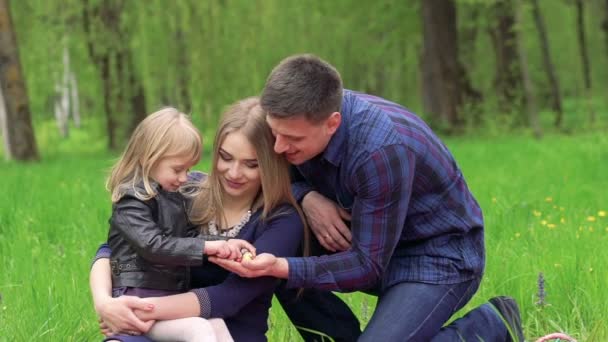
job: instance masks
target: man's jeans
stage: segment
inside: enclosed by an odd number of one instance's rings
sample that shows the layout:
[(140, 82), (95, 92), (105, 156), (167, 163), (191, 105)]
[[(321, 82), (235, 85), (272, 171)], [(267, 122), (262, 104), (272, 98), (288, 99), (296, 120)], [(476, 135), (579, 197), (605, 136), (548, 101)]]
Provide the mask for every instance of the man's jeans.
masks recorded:
[(376, 309), (371, 319), (358, 341), (504, 341), (507, 335), (507, 330), (499, 317), (488, 303), (473, 310), (463, 317), (444, 327), (443, 326), (457, 310), (461, 309), (473, 296), (479, 286), (480, 278), (465, 282), (451, 285), (436, 285), (420, 283), (403, 283), (393, 286), (379, 296)]
[[(479, 287), (480, 278), (465, 282), (451, 285), (436, 285), (420, 283), (402, 283), (393, 286), (379, 296), (377, 305), (373, 315), (362, 335), (358, 336), (359, 326), (355, 317), (345, 304), (334, 293), (307, 289), (299, 299), (295, 299), (293, 290), (280, 289), (275, 294), (294, 325), (315, 331), (331, 337), (336, 341), (431, 341), (505, 341), (508, 331), (499, 317), (489, 304), (482, 305), (444, 328), (443, 326), (453, 314), (467, 303)], [(322, 336), (298, 329), (305, 341), (322, 341)]]

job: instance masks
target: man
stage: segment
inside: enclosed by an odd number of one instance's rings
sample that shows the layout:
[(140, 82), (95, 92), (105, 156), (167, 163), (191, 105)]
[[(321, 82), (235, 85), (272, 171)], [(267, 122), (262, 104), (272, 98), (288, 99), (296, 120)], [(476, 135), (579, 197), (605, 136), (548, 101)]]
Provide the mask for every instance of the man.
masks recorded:
[[(310, 288), (328, 294), (303, 298), (287, 311), (294, 323), (307, 329), (318, 330), (337, 339), (368, 341), (478, 341), (523, 341), (519, 312), (514, 300), (507, 297), (497, 297), (443, 328), (453, 314), (467, 303), (477, 290), (482, 277), (485, 259), (482, 213), (452, 155), (440, 140), (422, 120), (399, 105), (375, 96), (344, 90), (340, 76), (333, 66), (313, 55), (296, 55), (283, 60), (270, 74), (261, 97), (261, 104), (267, 113), (267, 121), (276, 138), (275, 152), (283, 154), (294, 167), (294, 194), (301, 204), (318, 243), (330, 253), (319, 257), (279, 258), (264, 253), (244, 263), (215, 260), (220, 265), (246, 277), (271, 276), (286, 279), (286, 288)], [(330, 291), (363, 291), (378, 295), (378, 303), (369, 323), (360, 336), (336, 336), (305, 310), (297, 312), (298, 305), (316, 307), (308, 301), (332, 301)], [(330, 322), (340, 327), (342, 322)]]

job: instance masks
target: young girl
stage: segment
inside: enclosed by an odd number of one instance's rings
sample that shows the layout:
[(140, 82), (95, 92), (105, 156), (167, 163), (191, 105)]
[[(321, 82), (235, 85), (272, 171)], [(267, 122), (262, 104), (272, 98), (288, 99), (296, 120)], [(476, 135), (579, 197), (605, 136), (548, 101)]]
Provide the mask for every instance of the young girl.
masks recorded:
[[(234, 236), (254, 243), (257, 253), (266, 252), (288, 257), (297, 255), (303, 240), (307, 235), (302, 217), (291, 192), (288, 164), (284, 157), (273, 152), (274, 137), (265, 121), (265, 113), (260, 107), (258, 98), (249, 98), (238, 102), (227, 109), (219, 124), (214, 143), (212, 168), (208, 177), (202, 180), (202, 189), (196, 197), (191, 210), (191, 218), (210, 234), (226, 237)], [(91, 285), (96, 310), (102, 320), (102, 330), (106, 335), (119, 331), (133, 330), (146, 331), (145, 321), (162, 320), (198, 316), (206, 318), (216, 317), (224, 320), (234, 341), (265, 341), (268, 327), (268, 315), (273, 293), (278, 283), (276, 279), (269, 277), (250, 279), (231, 274), (214, 264), (207, 263), (192, 270), (192, 291), (165, 297), (140, 299), (132, 297), (110, 298), (109, 291), (110, 268), (107, 261), (108, 248), (102, 245), (91, 270)], [(152, 332), (149, 336), (156, 341), (158, 336)]]
[[(199, 190), (200, 180), (189, 179), (189, 169), (199, 161), (201, 150), (201, 136), (186, 115), (173, 108), (165, 108), (148, 116), (137, 126), (123, 154), (113, 168), (107, 184), (113, 202), (108, 244), (111, 249), (110, 262), (112, 277), (112, 295), (116, 297), (127, 295), (142, 297), (163, 296), (185, 292), (190, 284), (190, 266), (201, 265), (203, 261), (203, 254), (214, 255), (222, 258), (237, 259), (241, 257), (241, 249), (255, 250), (248, 242), (241, 240), (225, 240), (207, 241), (199, 233), (198, 227), (189, 221), (188, 212), (192, 198)], [(213, 327), (221, 330), (223, 322), (211, 322), (198, 318), (159, 322), (151, 330), (166, 339), (188, 341), (214, 341)]]

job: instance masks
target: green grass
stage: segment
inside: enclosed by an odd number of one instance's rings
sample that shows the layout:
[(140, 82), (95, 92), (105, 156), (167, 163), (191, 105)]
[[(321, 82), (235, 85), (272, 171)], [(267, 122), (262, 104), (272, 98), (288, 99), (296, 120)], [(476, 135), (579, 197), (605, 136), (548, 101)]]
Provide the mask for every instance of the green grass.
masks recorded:
[[(455, 155), (484, 211), (486, 226), (487, 260), (486, 275), (477, 294), (461, 313), (481, 304), (494, 295), (504, 294), (514, 296), (521, 306), (527, 339), (561, 329), (582, 341), (608, 341), (608, 272), (608, 182), (608, 138), (600, 132), (576, 136), (548, 136), (540, 142), (521, 136), (448, 140), (447, 144)], [(99, 340), (97, 325), (90, 298), (87, 279), (91, 258), (100, 242), (105, 240), (110, 207), (104, 187), (105, 172), (115, 156), (97, 152), (103, 149), (103, 142), (90, 143), (86, 138), (79, 139), (77, 130), (72, 143), (62, 143), (50, 138), (41, 140), (43, 161), (36, 164), (0, 163), (0, 341), (68, 341)], [(271, 329), (268, 335), (271, 341), (298, 340), (297, 335), (276, 303), (271, 312)], [(375, 298), (359, 294), (343, 296), (363, 321), (367, 322), (375, 304)], [(545, 276), (546, 306), (537, 306), (537, 278), (540, 271)]]

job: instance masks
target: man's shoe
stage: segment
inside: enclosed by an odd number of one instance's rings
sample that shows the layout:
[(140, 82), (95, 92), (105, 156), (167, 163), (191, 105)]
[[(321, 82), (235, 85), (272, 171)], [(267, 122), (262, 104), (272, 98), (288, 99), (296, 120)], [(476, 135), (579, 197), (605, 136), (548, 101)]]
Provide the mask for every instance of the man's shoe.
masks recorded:
[(501, 316), (503, 321), (507, 327), (508, 331), (508, 337), (507, 341), (524, 342), (524, 338), (519, 308), (516, 302), (513, 298), (505, 296), (499, 296), (490, 299), (489, 301), (496, 309)]

